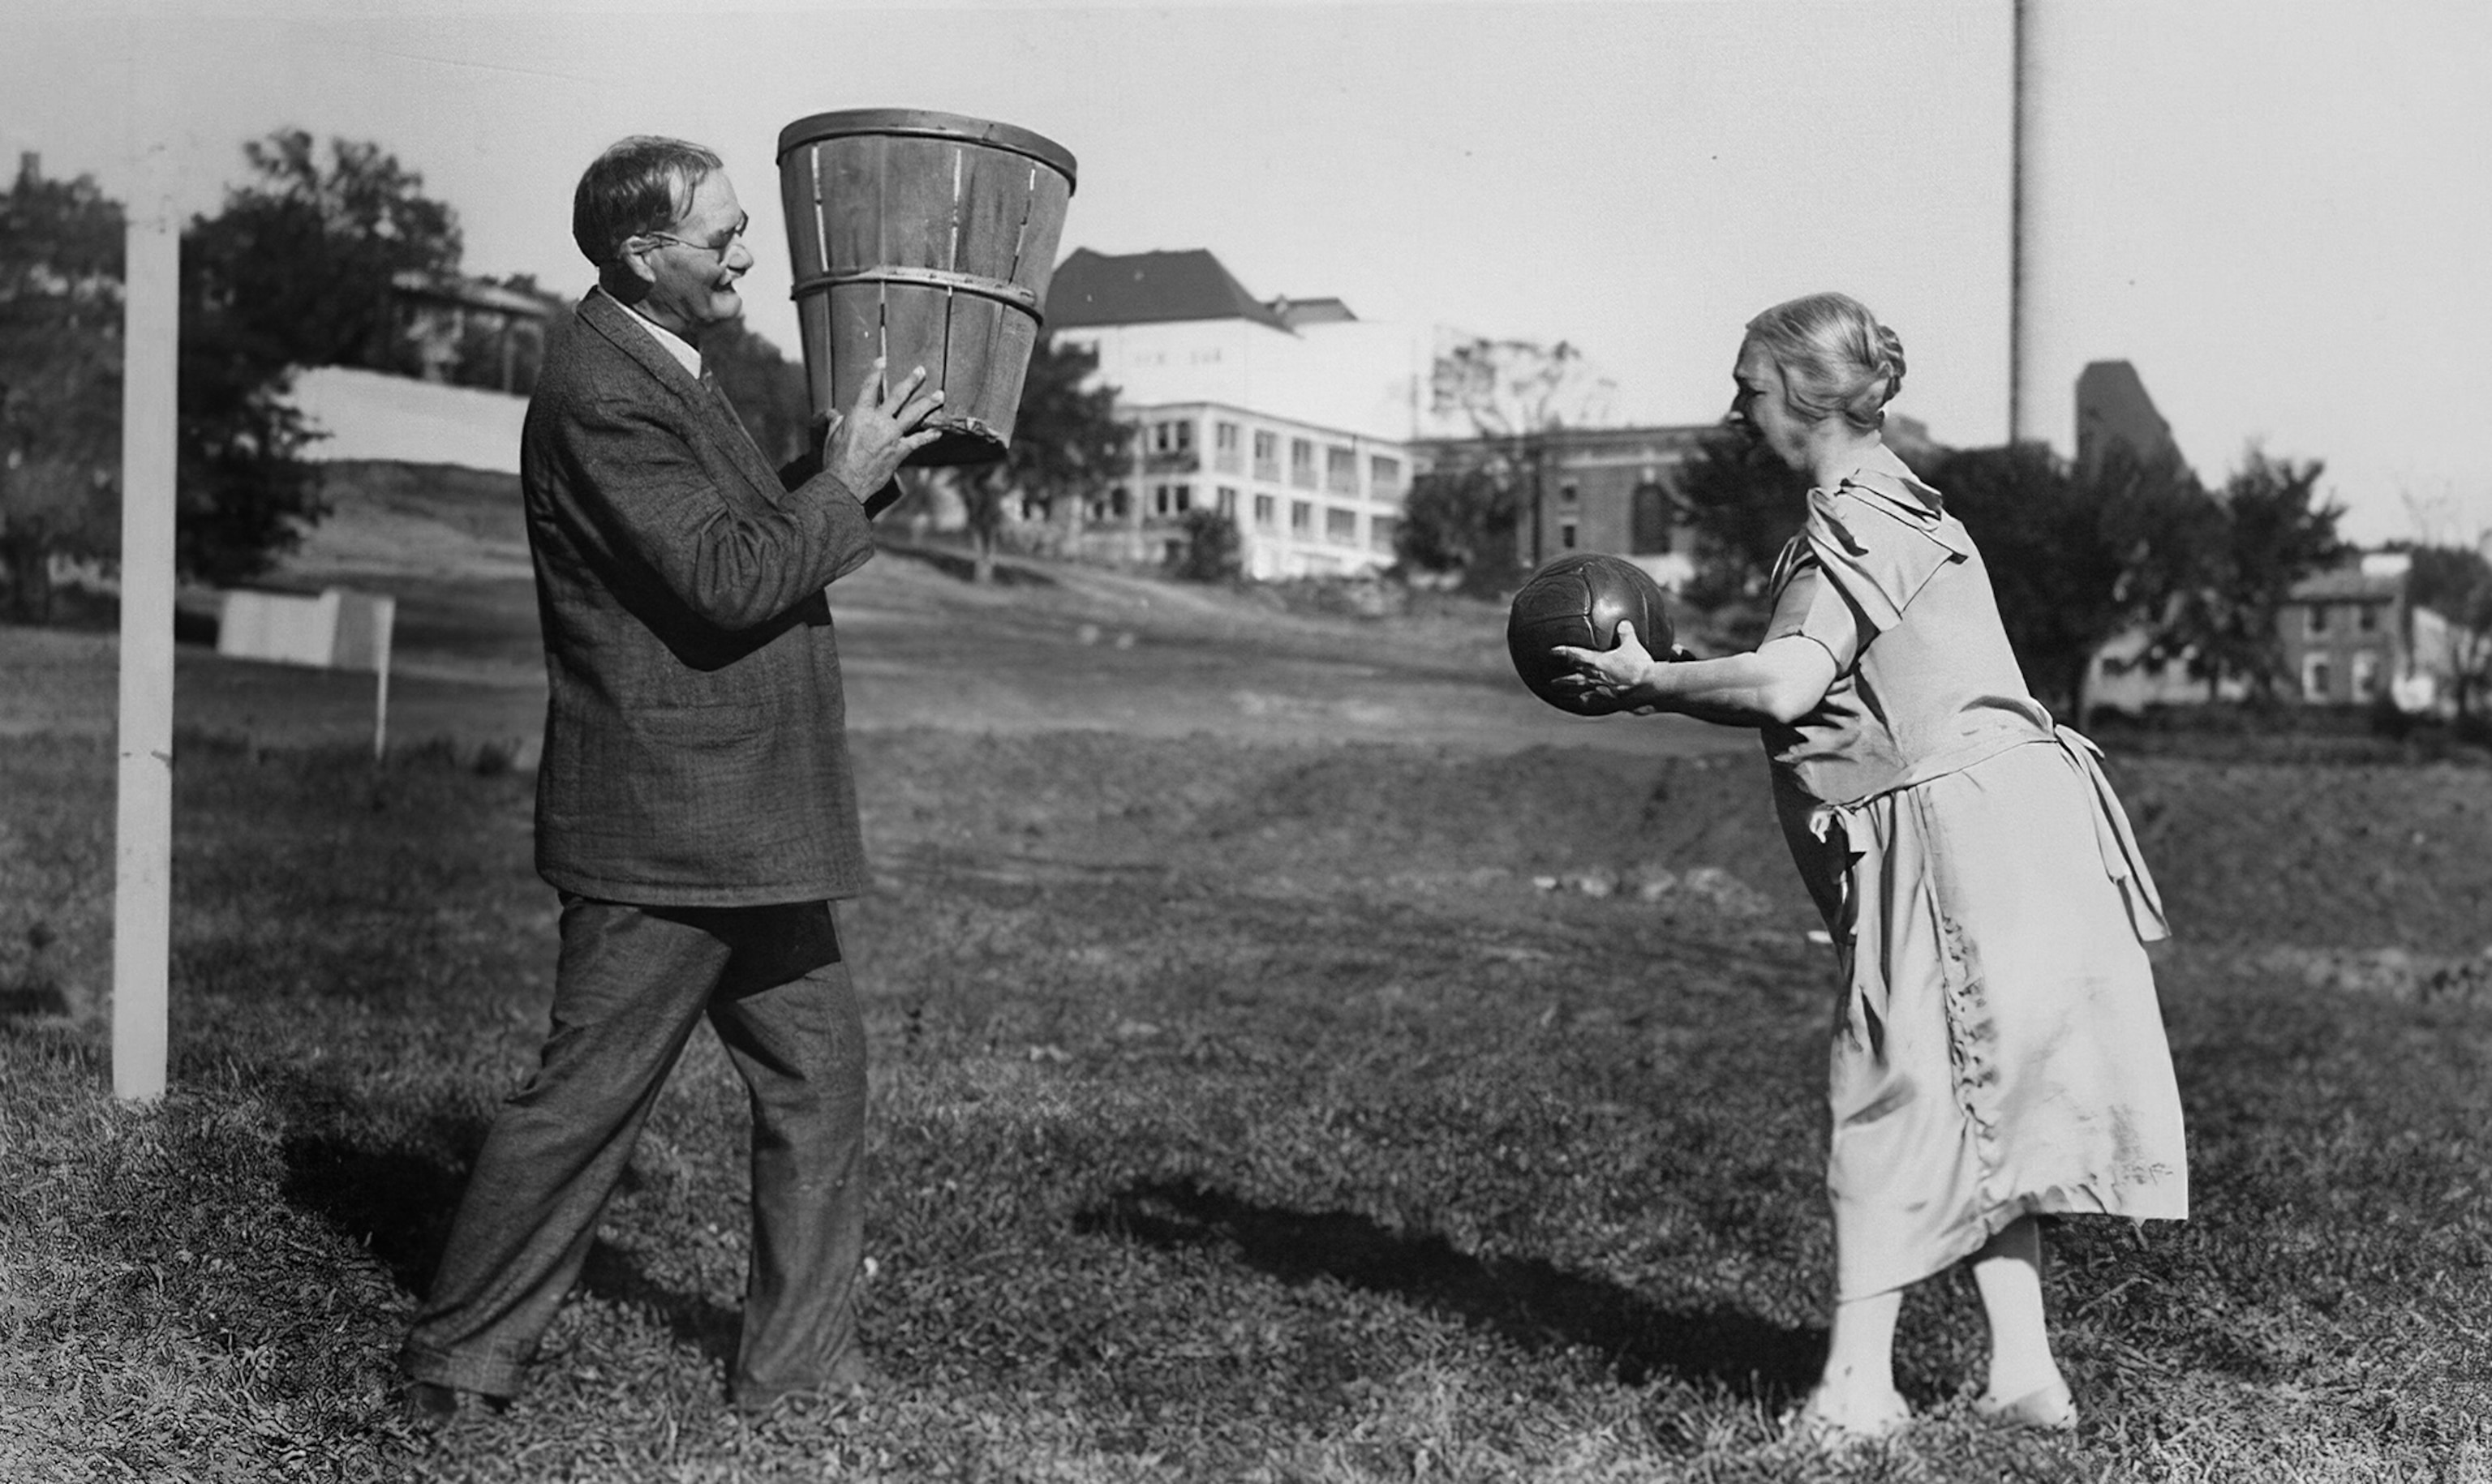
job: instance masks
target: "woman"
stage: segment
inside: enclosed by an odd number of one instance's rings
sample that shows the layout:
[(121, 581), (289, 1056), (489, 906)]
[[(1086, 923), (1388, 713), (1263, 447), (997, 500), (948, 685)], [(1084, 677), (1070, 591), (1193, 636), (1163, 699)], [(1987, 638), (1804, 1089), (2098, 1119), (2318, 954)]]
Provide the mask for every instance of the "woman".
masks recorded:
[(2158, 898), (2091, 742), (2055, 723), (2030, 694), (2004, 635), (1981, 555), (1939, 496), (1883, 445), (1879, 427), (1906, 368), (1897, 337), (1852, 298), (1822, 293), (1769, 308), (1748, 324), (1730, 420), (1813, 481), (1805, 524), (1776, 563), (1771, 622), (1758, 650), (1726, 657), (1657, 662), (1625, 624), (1612, 651), (1562, 650), (1587, 692), (1639, 713), (1671, 712), (1761, 730), (1787, 841), (1836, 943), (1844, 994), (1831, 1053), (1829, 1187), (1835, 1215), (1837, 1295), (1826, 1365), (1796, 1424), (1823, 1440), (1891, 1434), (1911, 1417), (1892, 1382), (1892, 1339), (1904, 1288), (1970, 1258), (1993, 1343), (1981, 1411), (2035, 1428), (2073, 1429), (2077, 1411), (2045, 1332), (2036, 1212), (2180, 1219), (2187, 1212), (2181, 1117), (2144, 943), (2167, 936)]

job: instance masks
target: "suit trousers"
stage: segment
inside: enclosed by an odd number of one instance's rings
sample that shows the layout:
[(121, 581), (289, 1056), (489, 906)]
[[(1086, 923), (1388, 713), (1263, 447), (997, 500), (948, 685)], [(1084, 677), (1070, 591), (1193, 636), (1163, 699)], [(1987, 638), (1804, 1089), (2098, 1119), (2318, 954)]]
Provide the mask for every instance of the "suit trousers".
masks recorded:
[(861, 1260), (867, 1057), (861, 1017), (829, 903), (702, 909), (639, 907), (565, 895), (551, 1026), (537, 1071), (502, 1107), (478, 1156), (434, 1279), (399, 1357), (409, 1378), (507, 1398), (582, 1266), (650, 1110), (699, 1019), (709, 1019), (751, 1094), (752, 1240), (739, 1345), (728, 1385), (738, 1407), (763, 1408), (781, 1395), (832, 1389), (863, 1367), (855, 1349), (855, 1291)]

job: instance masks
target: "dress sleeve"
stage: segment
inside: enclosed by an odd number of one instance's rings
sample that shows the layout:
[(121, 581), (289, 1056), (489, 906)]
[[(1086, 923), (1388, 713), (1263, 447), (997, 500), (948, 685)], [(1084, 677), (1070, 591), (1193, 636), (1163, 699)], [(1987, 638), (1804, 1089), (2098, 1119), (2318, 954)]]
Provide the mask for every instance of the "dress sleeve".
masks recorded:
[(1862, 647), (1876, 633), (1825, 574), (1823, 566), (1804, 545), (1789, 559), (1789, 569), (1780, 587), (1762, 643), (1792, 636), (1804, 637), (1818, 642), (1834, 659), (1837, 676), (1851, 672)]
[(1812, 491), (1803, 540), (1824, 584), (1834, 589), (1861, 620), (1860, 646), (1901, 622), (1904, 611), (1940, 568), (1970, 556), (1970, 544), (1956, 525), (1934, 512), (1876, 496), (1864, 498), (1851, 484), (1832, 494)]

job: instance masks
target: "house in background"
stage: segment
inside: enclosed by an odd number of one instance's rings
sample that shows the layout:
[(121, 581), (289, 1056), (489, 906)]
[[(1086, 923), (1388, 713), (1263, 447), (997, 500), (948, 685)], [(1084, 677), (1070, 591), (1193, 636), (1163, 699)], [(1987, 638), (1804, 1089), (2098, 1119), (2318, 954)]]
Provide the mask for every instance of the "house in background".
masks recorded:
[(1180, 521), (1189, 511), (1211, 509), (1236, 524), (1245, 574), (1260, 579), (1360, 573), (1389, 567), (1409, 480), (1412, 407), (1426, 366), (1413, 337), (1391, 326), (1364, 322), (1337, 299), (1258, 300), (1206, 249), (1107, 255), (1082, 247), (1064, 259), (1050, 285), (1047, 311), (1050, 332), (1097, 355), (1099, 380), (1118, 390), (1117, 416), (1139, 428), (1127, 472), (1085, 510), (1071, 545), (1085, 554), (1124, 561), (1158, 561), (1182, 539)]
[(2319, 705), (2370, 705), (2386, 699), (2407, 713), (2442, 712), (2452, 695), (2455, 668), (2466, 635), (2438, 612), (2412, 603), (2408, 589), (2411, 558), (2402, 553), (2372, 553), (2348, 566), (2316, 574), (2296, 585), (2278, 617), (2278, 634), (2297, 700)]
[(402, 271), (392, 276), (392, 304), (400, 330), (413, 349), (420, 377), (426, 381), (458, 383), (523, 396), (531, 393), (543, 359), (549, 327), (568, 309), (555, 296), (528, 293), (462, 276)]

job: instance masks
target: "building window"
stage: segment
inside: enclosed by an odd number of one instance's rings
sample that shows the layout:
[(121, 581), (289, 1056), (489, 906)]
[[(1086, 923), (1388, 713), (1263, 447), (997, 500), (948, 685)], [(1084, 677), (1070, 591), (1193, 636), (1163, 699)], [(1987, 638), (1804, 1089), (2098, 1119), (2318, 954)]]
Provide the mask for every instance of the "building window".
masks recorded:
[(1578, 542), (1578, 522), (1570, 517), (1559, 521), (1558, 527), (1558, 536), (1559, 550), (1570, 551), (1576, 549)]
[(1291, 439), (1290, 449), (1289, 483), (1303, 488), (1315, 488), (1317, 483), (1314, 456), (1314, 445), (1307, 439)]
[(1636, 486), (1631, 496), (1630, 523), (1631, 527), (1630, 549), (1638, 554), (1669, 554), (1675, 546), (1670, 497), (1666, 487), (1654, 480), (1647, 479)]
[(1215, 469), (1219, 472), (1239, 473), (1243, 467), (1240, 450), (1240, 425), (1228, 422), (1215, 422), (1214, 426), (1214, 450)]
[[(2358, 702), (2373, 700), (2378, 693), (2379, 656), (2375, 652), (2361, 651), (2353, 655), (2348, 661), (2352, 699)], [(2366, 604), (2363, 613), (2371, 612)]]
[(1258, 430), (1253, 435), (1253, 474), (1255, 478), (1278, 482), (1280, 477), (1278, 458), (1278, 436), (1272, 432)]
[(1130, 493), (1126, 486), (1119, 484), (1111, 487), (1109, 503), (1113, 517), (1122, 518), (1130, 514), (1132, 506)]
[(1233, 520), (1237, 514), (1238, 492), (1235, 488), (1229, 486), (1218, 486), (1216, 494), (1216, 509), (1223, 518)]
[(1303, 538), (1311, 532), (1313, 504), (1303, 500), (1292, 500), (1290, 509), (1290, 530), (1292, 535)]
[(1326, 507), (1324, 538), (1327, 541), (1339, 544), (1354, 544), (1356, 539), (1356, 515), (1354, 510), (1339, 507)]
[(2331, 677), (2329, 659), (2325, 654), (2310, 654), (2303, 657), (2301, 669), (2302, 699), (2307, 702), (2324, 702), (2329, 698)]
[(1389, 553), (1393, 550), (1396, 526), (1395, 517), (1379, 515), (1372, 518), (1370, 524), (1370, 547), (1377, 551)]
[(1180, 420), (1156, 422), (1151, 427), (1151, 451), (1158, 453), (1177, 453), (1190, 451), (1193, 446), (1194, 429), (1192, 422)]
[(1357, 467), (1355, 451), (1348, 448), (1328, 446), (1325, 451), (1325, 488), (1332, 493), (1355, 494), (1357, 489)]
[(1165, 483), (1152, 486), (1152, 512), (1155, 516), (1164, 517), (1171, 513), (1171, 487)]
[(1558, 490), (1558, 499), (1561, 504), (1575, 505), (1580, 499), (1580, 490), (1576, 481), (1568, 480), (1560, 483)]
[(2306, 612), (2305, 632), (2312, 636), (2325, 635), (2329, 630), (2329, 605), (2323, 602), (2312, 602)]
[(1381, 455), (1372, 455), (1370, 462), (1370, 482), (1373, 490), (1379, 492), (1398, 488), (1402, 481), (1402, 466), (1398, 459)]
[(1173, 505), (1175, 512), (1182, 514), (1191, 509), (1191, 485), (1181, 483), (1173, 486)]
[(2381, 604), (2365, 602), (2358, 605), (2355, 610), (2355, 626), (2357, 631), (2362, 633), (2373, 633), (2379, 631), (2381, 625)]
[(1274, 497), (1266, 494), (1257, 494), (1253, 501), (1253, 516), (1255, 525), (1261, 530), (1272, 530), (1276, 523), (1276, 502)]

